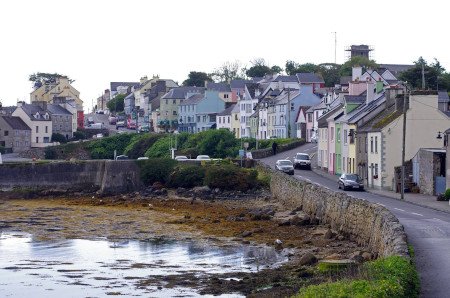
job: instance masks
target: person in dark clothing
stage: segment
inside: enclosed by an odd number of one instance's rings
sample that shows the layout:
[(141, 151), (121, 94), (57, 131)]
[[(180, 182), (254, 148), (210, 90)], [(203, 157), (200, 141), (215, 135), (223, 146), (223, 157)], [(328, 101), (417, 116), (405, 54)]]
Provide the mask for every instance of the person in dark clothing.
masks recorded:
[(277, 147), (278, 147), (277, 143), (274, 141), (272, 144), (273, 155), (276, 155), (277, 151)]

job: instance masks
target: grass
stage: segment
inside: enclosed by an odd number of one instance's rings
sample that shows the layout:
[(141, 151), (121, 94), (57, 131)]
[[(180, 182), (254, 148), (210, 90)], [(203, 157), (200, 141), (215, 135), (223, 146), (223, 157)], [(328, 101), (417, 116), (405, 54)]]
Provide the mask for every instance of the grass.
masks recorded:
[(301, 290), (294, 298), (349, 297), (394, 297), (403, 298), (418, 297), (420, 288), (418, 275), (413, 262), (409, 259), (405, 257), (394, 256), (376, 260), (364, 264), (357, 279), (343, 279), (336, 282), (332, 282), (309, 286)]

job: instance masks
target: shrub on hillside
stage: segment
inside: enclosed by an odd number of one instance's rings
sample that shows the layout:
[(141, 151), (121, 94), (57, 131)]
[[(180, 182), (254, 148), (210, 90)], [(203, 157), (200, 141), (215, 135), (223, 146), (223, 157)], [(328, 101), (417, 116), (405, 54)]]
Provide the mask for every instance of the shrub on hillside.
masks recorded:
[(195, 164), (181, 164), (176, 166), (173, 172), (170, 174), (167, 185), (173, 188), (181, 187), (186, 188), (190, 188), (203, 185), (204, 180), (205, 176), (205, 169), (201, 165)]
[(52, 142), (67, 143), (67, 140), (65, 136), (59, 133), (53, 133), (51, 137), (51, 140)]
[(448, 201), (450, 200), (450, 188), (446, 189), (446, 190), (444, 194), (444, 198), (447, 202)]
[(57, 159), (57, 153), (55, 148), (53, 147), (46, 147), (44, 153), (45, 160), (46, 159), (52, 160)]
[(96, 159), (113, 159), (115, 150), (117, 151), (117, 155), (122, 155), (126, 147), (130, 142), (134, 134), (118, 134), (113, 136), (99, 139), (90, 142), (86, 145), (86, 149), (90, 152), (91, 158)]
[(132, 138), (130, 143), (127, 146), (124, 151), (124, 154), (133, 159), (144, 156), (146, 152), (156, 141), (162, 137), (162, 135), (145, 133), (147, 134), (137, 134)]
[(151, 158), (170, 158), (171, 156), (170, 148), (174, 146), (172, 138), (169, 134), (165, 136), (161, 137), (155, 142), (153, 144), (145, 153), (145, 156)]
[(73, 133), (73, 139), (76, 140), (82, 140), (87, 138), (85, 133), (83, 132), (84, 131), (78, 130)]
[(168, 181), (169, 177), (178, 161), (166, 158), (152, 158), (152, 159), (136, 161), (140, 168), (141, 180), (145, 185), (151, 185), (156, 182), (159, 182), (164, 184)]
[(188, 139), (186, 141), (181, 148), (183, 150), (190, 148), (191, 149), (195, 149), (200, 154), (205, 154), (216, 158), (235, 157), (238, 153), (239, 147), (239, 143), (234, 134), (227, 130), (220, 129), (218, 130), (209, 130), (189, 135)]
[(205, 179), (204, 184), (212, 188), (217, 188), (225, 190), (238, 190), (243, 191), (254, 188), (258, 186), (257, 171), (253, 169), (247, 169), (241, 168), (231, 164), (221, 164), (217, 165), (211, 165), (207, 166), (205, 174)]

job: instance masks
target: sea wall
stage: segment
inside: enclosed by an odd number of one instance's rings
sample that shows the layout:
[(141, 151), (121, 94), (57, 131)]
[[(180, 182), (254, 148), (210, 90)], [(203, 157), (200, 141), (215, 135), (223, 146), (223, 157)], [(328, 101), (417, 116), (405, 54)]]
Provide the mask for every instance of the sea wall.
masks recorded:
[(331, 228), (338, 231), (360, 244), (369, 248), (380, 256), (388, 256), (395, 255), (408, 256), (408, 251), (406, 234), (403, 227), (395, 216), (383, 206), (371, 203), (364, 200), (351, 197), (345, 193), (333, 191), (318, 185), (298, 180), (293, 177), (277, 171), (259, 163), (258, 167), (271, 175), (270, 187), (273, 198), (281, 203), (286, 208), (292, 209), (299, 208), (313, 218), (324, 224), (329, 224)]

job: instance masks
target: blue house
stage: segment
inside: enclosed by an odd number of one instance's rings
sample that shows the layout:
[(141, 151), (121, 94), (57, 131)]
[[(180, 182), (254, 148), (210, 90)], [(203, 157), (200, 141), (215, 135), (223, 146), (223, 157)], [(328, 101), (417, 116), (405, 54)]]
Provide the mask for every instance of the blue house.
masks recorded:
[(225, 109), (225, 102), (220, 97), (218, 91), (206, 90), (204, 94), (187, 94), (186, 99), (181, 102), (178, 108), (179, 116), (180, 116), (178, 128), (180, 132), (188, 132), (193, 133), (216, 128), (216, 115)]

